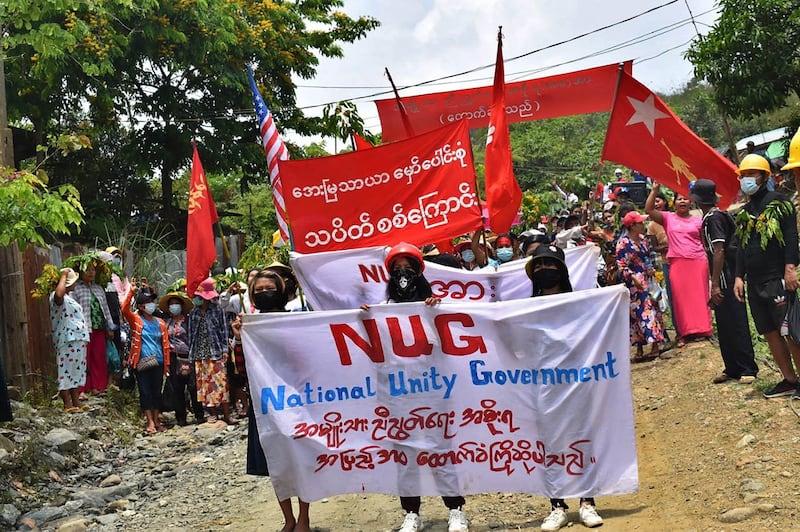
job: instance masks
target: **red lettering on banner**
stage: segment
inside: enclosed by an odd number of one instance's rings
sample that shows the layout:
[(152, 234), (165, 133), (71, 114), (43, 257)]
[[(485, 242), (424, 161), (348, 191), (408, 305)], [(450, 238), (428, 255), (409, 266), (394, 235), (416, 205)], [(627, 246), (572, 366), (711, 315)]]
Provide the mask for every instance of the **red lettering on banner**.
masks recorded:
[(404, 341), (403, 332), (400, 326), (400, 320), (395, 317), (391, 317), (387, 318), (387, 323), (392, 341), (392, 347), (395, 354), (401, 357), (417, 357), (421, 355), (431, 355), (434, 346), (429, 342), (420, 317), (419, 315), (411, 315), (409, 319), (413, 336), (413, 343), (407, 346)]
[(470, 315), (463, 313), (455, 314), (444, 314), (436, 316), (434, 321), (442, 346), (442, 350), (444, 354), (459, 356), (471, 355), (477, 352), (486, 353), (487, 349), (481, 336), (461, 336), (457, 339), (467, 344), (460, 346), (456, 345), (450, 326), (451, 323), (459, 323), (466, 327), (474, 327), (474, 321)]
[(342, 366), (352, 365), (352, 361), (347, 343), (345, 337), (349, 338), (352, 342), (366, 354), (373, 362), (382, 363), (385, 359), (380, 334), (378, 330), (376, 319), (361, 320), (368, 334), (369, 341), (363, 338), (360, 334), (347, 324), (331, 324), (330, 327), (340, 359)]
[[(348, 324), (329, 324), (342, 366), (352, 365), (352, 359), (348, 340), (366, 354), (372, 362), (383, 363), (385, 358), (380, 331), (376, 319), (361, 320), (367, 335), (367, 339)], [(474, 327), (474, 321), (470, 315), (463, 313), (442, 314), (434, 318), (434, 322), (444, 355), (465, 356), (478, 352), (486, 353), (487, 349), (481, 336), (472, 336), (462, 335), (457, 338), (461, 345), (457, 345), (450, 324), (457, 323), (465, 327)], [(407, 318), (413, 333), (414, 343), (410, 345), (405, 345), (399, 317), (386, 317), (386, 323), (393, 352), (398, 357), (416, 357), (432, 354), (432, 347), (419, 315), (411, 315)]]
[(374, 264), (370, 265), (359, 264), (358, 267), (364, 283), (373, 282), (383, 284), (388, 283), (389, 279), (383, 266)]

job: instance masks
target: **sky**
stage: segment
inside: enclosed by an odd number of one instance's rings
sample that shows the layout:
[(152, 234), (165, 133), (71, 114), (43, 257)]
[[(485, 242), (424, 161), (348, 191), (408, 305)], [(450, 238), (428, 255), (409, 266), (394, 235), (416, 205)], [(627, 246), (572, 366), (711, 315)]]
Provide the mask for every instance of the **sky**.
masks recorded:
[[(309, 115), (321, 115), (323, 103), (354, 99), (367, 129), (375, 133), (381, 130), (373, 100), (390, 96), (362, 97), (391, 89), (383, 69), (388, 68), (402, 96), (490, 85), (493, 75), (498, 25), (503, 27), (506, 82), (537, 78), (633, 59), (633, 76), (655, 92), (668, 93), (678, 90), (692, 78), (692, 65), (682, 57), (692, 39), (709, 31), (718, 16), (713, 0), (345, 0), (344, 11), (353, 18), (362, 15), (375, 17), (382, 24), (359, 41), (343, 46), (345, 56), (340, 59), (321, 58), (316, 77), (310, 80), (297, 79), (297, 104)], [(484, 69), (442, 81), (411, 88), (404, 87), (489, 65)], [(515, 61), (510, 58), (537, 51)]]

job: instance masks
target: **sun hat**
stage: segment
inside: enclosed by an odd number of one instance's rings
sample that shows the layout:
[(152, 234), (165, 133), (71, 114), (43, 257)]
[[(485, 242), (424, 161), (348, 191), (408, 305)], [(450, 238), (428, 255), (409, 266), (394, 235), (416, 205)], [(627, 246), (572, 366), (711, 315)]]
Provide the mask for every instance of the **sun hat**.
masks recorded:
[(195, 291), (195, 295), (209, 301), (219, 296), (219, 293), (215, 289), (216, 281), (212, 278), (208, 278), (201, 282)]
[(558, 268), (562, 275), (561, 291), (572, 292), (572, 286), (569, 280), (569, 274), (565, 259), (565, 255), (563, 250), (553, 245), (543, 245), (537, 247), (525, 267), (526, 273), (533, 282), (534, 269), (534, 265), (537, 261), (541, 261), (545, 259), (549, 259), (553, 260), (558, 264)]
[(165, 313), (169, 315), (169, 301), (172, 299), (179, 299), (181, 302), (183, 314), (188, 314), (194, 306), (191, 300), (185, 294), (178, 292), (171, 292), (159, 298), (158, 307)]
[(105, 249), (105, 252), (113, 255), (113, 254), (117, 253), (122, 254), (122, 250), (119, 248), (115, 246), (110, 246)]
[(634, 210), (625, 214), (622, 220), (622, 225), (625, 227), (629, 227), (636, 223), (643, 222), (650, 217), (647, 215), (643, 215)]
[(714, 181), (707, 179), (699, 179), (691, 183), (689, 197), (699, 204), (706, 205), (714, 205), (718, 203), (718, 198), (716, 194), (716, 187)]
[(67, 288), (72, 286), (78, 281), (80, 277), (78, 273), (71, 268), (64, 268), (68, 270), (65, 281), (65, 285)]

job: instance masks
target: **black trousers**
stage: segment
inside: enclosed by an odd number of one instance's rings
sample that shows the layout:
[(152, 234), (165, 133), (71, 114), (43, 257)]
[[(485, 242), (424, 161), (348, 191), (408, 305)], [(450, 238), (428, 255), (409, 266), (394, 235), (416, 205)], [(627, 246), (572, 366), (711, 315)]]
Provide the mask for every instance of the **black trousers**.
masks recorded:
[[(401, 505), (404, 511), (408, 512), (419, 513), (421, 502), (421, 498), (417, 496), (418, 497), (400, 497)], [(463, 496), (449, 497), (443, 496), (442, 499), (446, 507), (451, 510), (454, 509), (458, 509), (465, 504), (465, 500)]]
[(201, 421), (205, 419), (203, 405), (199, 402), (197, 398), (195, 374), (192, 372), (187, 376), (181, 376), (176, 372), (172, 372), (169, 378), (172, 379), (175, 396), (175, 417), (178, 422), (185, 422), (187, 418), (187, 412), (185, 396), (187, 388), (191, 401), (192, 410), (197, 421)]
[(727, 375), (734, 378), (738, 378), (744, 375), (756, 376), (758, 372), (758, 367), (755, 361), (755, 356), (749, 329), (746, 303), (740, 302), (735, 298), (732, 286), (722, 290), (723, 296), (723, 302), (714, 309), (717, 326), (720, 349), (724, 364), (724, 370)]

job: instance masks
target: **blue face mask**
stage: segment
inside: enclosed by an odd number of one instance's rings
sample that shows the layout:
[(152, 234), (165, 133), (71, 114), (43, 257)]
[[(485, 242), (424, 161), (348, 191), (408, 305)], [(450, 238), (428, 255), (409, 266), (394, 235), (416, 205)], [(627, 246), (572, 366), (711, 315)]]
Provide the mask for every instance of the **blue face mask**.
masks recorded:
[(740, 181), (740, 188), (743, 194), (750, 196), (756, 193), (761, 188), (757, 182), (757, 178), (753, 177), (742, 177)]
[(461, 253), (461, 255), (462, 259), (466, 262), (474, 262), (475, 260), (475, 254), (470, 250), (466, 250)]
[(497, 252), (498, 259), (502, 262), (506, 262), (510, 260), (513, 256), (513, 249), (509, 248), (499, 248)]
[(195, 305), (196, 306), (200, 306), (203, 304), (204, 300), (202, 297), (198, 296), (194, 296), (193, 298), (193, 302)]

